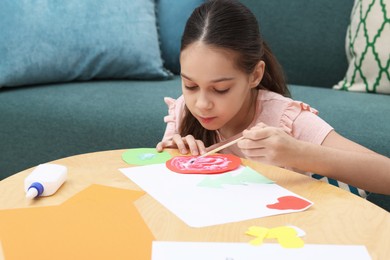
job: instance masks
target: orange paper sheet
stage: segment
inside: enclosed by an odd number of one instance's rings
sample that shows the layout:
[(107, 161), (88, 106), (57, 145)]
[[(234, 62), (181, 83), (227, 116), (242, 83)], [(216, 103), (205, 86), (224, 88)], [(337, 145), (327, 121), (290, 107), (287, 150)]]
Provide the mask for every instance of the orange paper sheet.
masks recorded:
[(151, 259), (151, 245), (154, 238), (133, 203), (137, 199), (145, 192), (127, 190), (97, 185), (93, 185), (76, 195), (61, 205), (57, 206), (6, 210), (0, 211), (0, 239), (2, 243), (5, 259), (111, 259)]

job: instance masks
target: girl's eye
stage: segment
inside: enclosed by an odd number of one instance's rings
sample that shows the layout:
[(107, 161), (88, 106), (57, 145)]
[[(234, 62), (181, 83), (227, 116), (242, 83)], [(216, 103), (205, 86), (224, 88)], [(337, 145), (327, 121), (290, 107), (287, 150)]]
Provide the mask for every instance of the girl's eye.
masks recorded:
[(185, 87), (186, 89), (191, 91), (196, 90), (197, 86), (189, 86), (185, 85)]
[(220, 94), (225, 94), (226, 93), (231, 89), (227, 88), (229, 89), (219, 90), (215, 89), (216, 92)]

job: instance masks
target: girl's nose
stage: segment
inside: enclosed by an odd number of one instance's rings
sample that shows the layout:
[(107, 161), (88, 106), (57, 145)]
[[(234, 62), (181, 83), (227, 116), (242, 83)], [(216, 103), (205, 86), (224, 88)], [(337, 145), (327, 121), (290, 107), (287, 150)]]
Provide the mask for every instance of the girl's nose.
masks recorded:
[(196, 107), (199, 109), (203, 110), (207, 110), (212, 108), (212, 103), (208, 97), (207, 96), (207, 95), (200, 93), (198, 97), (197, 98), (196, 103)]

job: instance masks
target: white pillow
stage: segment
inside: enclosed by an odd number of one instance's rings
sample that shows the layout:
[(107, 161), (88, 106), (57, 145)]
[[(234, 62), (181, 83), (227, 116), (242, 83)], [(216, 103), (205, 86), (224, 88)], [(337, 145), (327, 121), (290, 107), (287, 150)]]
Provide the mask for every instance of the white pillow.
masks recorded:
[(344, 79), (334, 86), (334, 89), (338, 89), (350, 91), (378, 93), (383, 93), (390, 94), (390, 1), (386, 0), (382, 1), (378, 0), (355, 0), (346, 37), (346, 50), (349, 66)]

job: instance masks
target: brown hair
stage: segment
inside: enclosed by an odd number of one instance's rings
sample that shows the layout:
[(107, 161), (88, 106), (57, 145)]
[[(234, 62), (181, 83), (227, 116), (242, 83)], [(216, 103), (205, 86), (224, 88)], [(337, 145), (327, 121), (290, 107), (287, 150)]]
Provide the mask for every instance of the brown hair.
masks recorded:
[[(248, 74), (252, 73), (260, 60), (264, 61), (266, 65), (264, 75), (256, 89), (266, 89), (280, 94), (286, 96), (290, 96), (286, 83), (283, 71), (280, 65), (268, 46), (263, 40), (260, 34), (259, 25), (253, 13), (245, 6), (238, 1), (234, 0), (209, 0), (194, 10), (187, 21), (181, 41), (181, 51), (194, 42), (201, 41), (206, 44), (233, 51), (239, 55), (236, 61), (236, 66), (243, 71)], [(184, 136), (191, 134), (197, 139), (202, 140), (207, 147), (218, 141), (217, 140), (216, 132), (205, 129), (185, 106), (185, 115), (181, 123), (180, 134)]]

